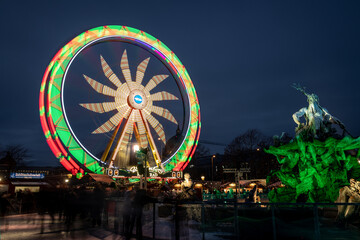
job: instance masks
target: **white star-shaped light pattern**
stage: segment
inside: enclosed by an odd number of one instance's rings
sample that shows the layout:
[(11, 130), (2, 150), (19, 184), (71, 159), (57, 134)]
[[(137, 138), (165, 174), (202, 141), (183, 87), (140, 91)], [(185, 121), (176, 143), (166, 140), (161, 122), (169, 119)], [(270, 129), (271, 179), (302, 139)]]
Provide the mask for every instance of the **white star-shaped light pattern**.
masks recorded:
[[(113, 162), (117, 154), (126, 151), (134, 133), (137, 141), (142, 148), (146, 148), (149, 143), (153, 153), (158, 155), (155, 159), (157, 165), (161, 164), (157, 150), (150, 132), (149, 125), (154, 129), (161, 141), (165, 144), (166, 140), (163, 125), (152, 115), (155, 114), (164, 118), (178, 125), (176, 120), (169, 110), (155, 105), (152, 103), (167, 100), (178, 100), (177, 97), (165, 91), (158, 92), (151, 94), (150, 92), (160, 83), (166, 79), (169, 75), (156, 75), (151, 78), (146, 85), (142, 85), (144, 75), (150, 59), (150, 57), (145, 59), (138, 65), (135, 80), (133, 82), (130, 70), (126, 50), (124, 50), (121, 60), (120, 65), (125, 81), (123, 84), (104, 59), (100, 54), (102, 68), (105, 75), (117, 88), (115, 89), (102, 84), (87, 76), (83, 75), (86, 80), (94, 90), (101, 94), (113, 97), (115, 101), (98, 103), (81, 103), (80, 105), (85, 108), (94, 112), (99, 113), (114, 111), (114, 115), (102, 125), (91, 133), (98, 134), (109, 132), (117, 128), (124, 121), (120, 136), (117, 145), (113, 150), (112, 161)], [(116, 165), (119, 167), (126, 167), (128, 164), (124, 158), (120, 156), (120, 160)]]

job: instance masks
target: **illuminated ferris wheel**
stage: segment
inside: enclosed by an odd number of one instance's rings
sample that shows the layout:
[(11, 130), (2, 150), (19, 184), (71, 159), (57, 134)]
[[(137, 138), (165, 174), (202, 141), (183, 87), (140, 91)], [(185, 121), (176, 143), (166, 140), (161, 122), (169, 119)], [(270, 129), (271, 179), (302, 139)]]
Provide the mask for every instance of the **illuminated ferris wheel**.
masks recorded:
[(134, 163), (133, 147), (137, 146), (148, 149), (149, 166), (167, 172), (172, 170), (179, 171), (185, 168), (195, 150), (200, 131), (200, 110), (195, 90), (187, 71), (173, 52), (157, 39), (142, 31), (124, 26), (103, 26), (86, 31), (75, 38), (63, 47), (51, 61), (43, 77), (40, 94), (40, 118), (47, 141), (54, 154), (66, 168), (74, 174), (82, 175), (86, 172), (104, 173), (106, 169), (129, 171)]

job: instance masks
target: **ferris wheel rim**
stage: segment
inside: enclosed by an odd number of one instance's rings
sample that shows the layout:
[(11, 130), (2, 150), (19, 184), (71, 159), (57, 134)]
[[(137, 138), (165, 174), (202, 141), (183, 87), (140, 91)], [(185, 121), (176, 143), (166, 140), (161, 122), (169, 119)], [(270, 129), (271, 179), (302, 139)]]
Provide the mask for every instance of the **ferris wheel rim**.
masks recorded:
[[(61, 76), (59, 68), (63, 67), (63, 64), (68, 65), (65, 58), (72, 54), (72, 51), (79, 52), (79, 45), (83, 50), (83, 45), (88, 45), (89, 41), (93, 36), (96, 40), (98, 36), (107, 34), (106, 31), (111, 35), (104, 38), (110, 38), (115, 36), (119, 36), (126, 39), (130, 38), (139, 42), (143, 40), (143, 44), (154, 48), (169, 60), (173, 59), (171, 67), (174, 67), (176, 75), (180, 75), (181, 80), (188, 98), (189, 106), (189, 123), (182, 142), (174, 153), (172, 157), (167, 159), (166, 163), (170, 163), (164, 171), (179, 170), (184, 168), (190, 160), (196, 148), (198, 141), (201, 128), (199, 103), (194, 86), (185, 68), (175, 54), (163, 43), (149, 34), (137, 29), (125, 26), (115, 25), (109, 26), (101, 26), (84, 32), (73, 39), (57, 52), (46, 69), (41, 86), (39, 103), (40, 109), (40, 120), (47, 141), (54, 154), (67, 169), (76, 172), (84, 172), (83, 168), (91, 172), (100, 172), (104, 173), (104, 167), (99, 165), (98, 161), (94, 159), (89, 155), (92, 161), (85, 162), (88, 152), (84, 151), (84, 158), (79, 159), (71, 148), (70, 143), (65, 143), (65, 134), (58, 129), (57, 123), (62, 116), (61, 102), (59, 105), (58, 100), (54, 101), (56, 106), (52, 106), (51, 91), (56, 88), (56, 79), (53, 75), (59, 71)], [(69, 137), (69, 142), (76, 136), (73, 132)], [(60, 91), (55, 90), (54, 96), (61, 95)], [(125, 35), (117, 34), (111, 34), (111, 32), (118, 32), (125, 33)], [(72, 158), (73, 157), (80, 164), (81, 168)], [(69, 125), (64, 121), (66, 127)], [(164, 48), (164, 53), (160, 51)], [(45, 94), (45, 89), (49, 90)], [(47, 81), (47, 79), (50, 73), (50, 77)], [(60, 113), (55, 111), (59, 109)]]

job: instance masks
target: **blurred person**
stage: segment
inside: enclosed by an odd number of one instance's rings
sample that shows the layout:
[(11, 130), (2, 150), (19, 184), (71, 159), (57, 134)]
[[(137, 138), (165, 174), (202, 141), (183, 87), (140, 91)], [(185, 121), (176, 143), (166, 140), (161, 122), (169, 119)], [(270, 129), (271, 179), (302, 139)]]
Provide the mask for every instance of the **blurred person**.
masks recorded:
[(52, 221), (50, 222), (53, 224), (55, 219), (54, 216), (53, 206), (55, 205), (55, 200), (52, 193), (51, 193), (49, 189), (48, 189), (38, 192), (35, 199), (35, 204), (38, 214), (40, 217), (40, 233), (42, 234), (44, 231), (45, 226), (44, 225), (44, 221), (45, 215), (47, 212), (50, 216)]
[[(119, 196), (121, 194), (120, 193), (115, 183), (116, 182), (112, 182), (108, 185), (107, 185), (104, 192), (105, 192), (105, 198), (106, 198), (104, 202), (104, 215), (103, 219), (105, 220), (105, 225), (109, 224), (108, 223), (109, 217), (112, 218), (113, 216), (116, 220), (117, 214), (117, 212), (116, 207), (117, 207), (115, 198)], [(116, 232), (117, 230), (117, 225), (114, 225), (115, 229)]]
[(65, 192), (64, 197), (64, 215), (65, 219), (66, 231), (69, 232), (70, 230), (70, 228), (74, 221), (78, 210), (76, 205), (78, 197), (79, 196), (75, 193), (74, 188), (70, 188)]
[(34, 208), (35, 203), (33, 193), (29, 190), (31, 189), (26, 188), (24, 194), (22, 194), (22, 212), (25, 213), (30, 213)]
[(8, 229), (9, 223), (8, 218), (5, 217), (8, 215), (9, 210), (11, 206), (11, 205), (8, 199), (10, 195), (9, 193), (3, 192), (0, 197), (0, 219), (3, 221), (0, 221), (0, 226), (4, 226), (4, 231), (7, 231)]
[(117, 187), (115, 182), (111, 182), (106, 188), (105, 190), (107, 198), (108, 197), (117, 197), (119, 195), (119, 191)]
[(101, 221), (101, 214), (104, 208), (104, 205), (105, 193), (101, 184), (99, 183), (97, 183), (92, 193), (92, 205), (91, 210), (92, 226), (95, 227), (96, 227), (96, 225), (100, 227), (102, 222)]
[[(133, 230), (135, 224), (136, 226), (136, 238), (137, 240), (141, 240), (142, 238), (142, 220), (143, 208), (145, 204), (149, 203), (154, 201), (154, 199), (148, 196), (146, 190), (142, 189), (138, 189), (135, 194), (134, 199), (132, 202), (132, 210), (130, 222), (130, 236)], [(127, 237), (126, 239), (131, 239)]]
[(87, 191), (85, 186), (81, 186), (78, 190), (77, 188), (77, 193), (78, 197), (76, 205), (79, 212), (80, 216), (81, 219), (85, 219), (89, 217), (89, 209), (91, 209), (91, 201), (88, 200), (91, 198), (91, 194)]
[[(33, 193), (29, 190), (31, 189), (26, 188), (25, 191), (25, 192), (22, 196), (22, 213), (28, 214), (27, 215), (27, 223), (29, 223), (31, 219), (31, 215), (29, 213), (33, 212), (35, 209), (35, 199)], [(33, 223), (35, 223), (35, 219), (33, 219)]]
[(129, 187), (127, 191), (124, 194), (124, 199), (122, 211), (123, 216), (124, 234), (126, 238), (126, 239), (130, 239), (132, 233), (130, 230), (131, 223), (130, 218), (131, 220), (132, 207), (132, 203), (134, 199), (135, 195), (135, 192), (132, 187)]

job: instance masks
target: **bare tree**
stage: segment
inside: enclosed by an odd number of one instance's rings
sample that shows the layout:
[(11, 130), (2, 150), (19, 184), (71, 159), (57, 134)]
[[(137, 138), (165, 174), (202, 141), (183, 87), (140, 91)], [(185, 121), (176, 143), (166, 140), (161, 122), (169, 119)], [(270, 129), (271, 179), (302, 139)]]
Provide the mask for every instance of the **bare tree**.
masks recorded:
[(18, 166), (24, 165), (24, 160), (27, 158), (31, 157), (31, 156), (28, 149), (21, 145), (9, 145), (2, 149), (0, 151), (0, 159), (9, 158), (13, 159), (16, 163), (17, 167)]
[(266, 136), (258, 130), (256, 129), (249, 129), (251, 130), (247, 130), (244, 134), (240, 135), (233, 140), (225, 149), (225, 155), (232, 155), (242, 151), (256, 150), (271, 146), (272, 140), (270, 137)]
[(206, 162), (206, 159), (210, 159), (210, 150), (205, 146), (199, 143), (197, 147), (189, 165), (185, 170), (184, 172), (188, 173), (190, 174), (192, 179), (196, 179), (199, 180), (201, 175), (206, 174), (208, 169), (208, 166), (205, 171), (203, 164), (205, 159)]
[(249, 167), (252, 171), (248, 174), (250, 178), (265, 178), (272, 168), (276, 168), (277, 164), (276, 160), (272, 156), (268, 154), (263, 151), (264, 148), (268, 148), (273, 142), (272, 138), (265, 135), (256, 129), (249, 129), (245, 133), (238, 136), (225, 148), (224, 158), (226, 167), (237, 168)]
[(193, 156), (194, 159), (201, 157), (207, 156), (210, 155), (210, 151), (209, 148), (208, 148), (204, 145), (200, 143), (199, 143), (197, 147)]

